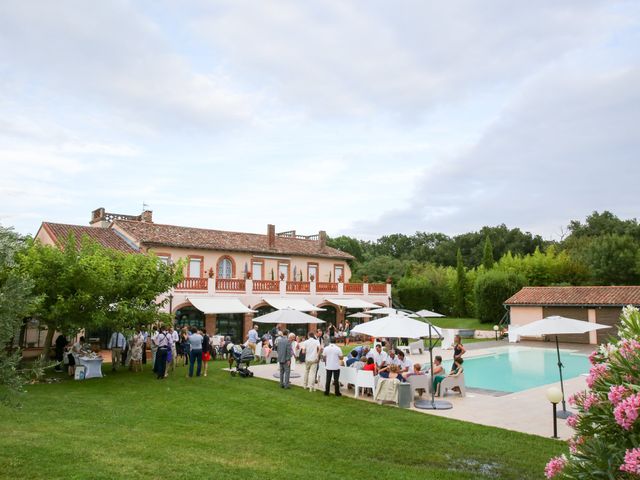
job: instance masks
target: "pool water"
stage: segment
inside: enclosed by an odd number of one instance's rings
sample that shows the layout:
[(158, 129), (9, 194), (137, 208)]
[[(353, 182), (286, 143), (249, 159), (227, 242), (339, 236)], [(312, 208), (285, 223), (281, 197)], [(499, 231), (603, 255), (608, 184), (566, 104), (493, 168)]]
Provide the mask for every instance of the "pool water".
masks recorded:
[[(559, 382), (559, 374), (557, 362), (557, 354), (555, 349), (519, 347), (508, 347), (487, 355), (465, 358), (464, 362), (465, 384), (469, 387), (506, 392), (516, 392), (549, 384)], [(563, 371), (563, 379), (569, 379), (589, 372), (590, 364), (587, 356), (567, 350), (560, 350), (561, 360), (564, 366)], [(450, 371), (452, 361), (444, 362), (446, 370)]]

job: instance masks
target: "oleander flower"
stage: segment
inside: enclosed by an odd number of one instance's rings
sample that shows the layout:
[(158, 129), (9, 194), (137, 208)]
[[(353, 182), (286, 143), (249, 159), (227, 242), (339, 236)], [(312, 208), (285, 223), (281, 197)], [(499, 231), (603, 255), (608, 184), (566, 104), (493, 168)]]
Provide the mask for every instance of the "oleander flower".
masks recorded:
[(545, 468), (545, 475), (547, 479), (550, 479), (561, 473), (565, 466), (567, 461), (566, 457), (563, 455), (556, 457), (552, 458), (547, 464)]
[(625, 386), (621, 385), (612, 385), (609, 390), (608, 397), (609, 401), (614, 405), (612, 406), (617, 406), (630, 392)]
[(584, 397), (582, 401), (582, 406), (584, 411), (586, 412), (590, 410), (590, 408), (598, 403), (598, 397), (593, 393), (589, 393), (584, 396)]
[(578, 435), (568, 440), (568, 443), (571, 454), (576, 454), (579, 446), (583, 444), (585, 440), (584, 437)]
[(640, 407), (640, 394), (634, 394), (621, 401), (614, 409), (614, 416), (617, 423), (625, 430), (631, 430), (639, 415)]
[(624, 463), (620, 466), (620, 470), (631, 474), (640, 475), (640, 448), (635, 448), (633, 449), (628, 449), (625, 454)]
[(629, 360), (640, 352), (640, 342), (634, 339), (623, 339), (619, 345), (618, 351), (625, 359)]
[(594, 350), (588, 357), (591, 364), (591, 365), (595, 365), (601, 362), (601, 358), (600, 357), (601, 355), (599, 351), (598, 350)]
[(574, 394), (573, 394), (568, 397), (567, 402), (572, 406), (576, 406), (581, 400), (581, 398), (583, 394), (583, 392), (578, 392)]
[(589, 388), (593, 388), (595, 382), (605, 374), (607, 370), (607, 364), (598, 364), (591, 367), (589, 374), (586, 381)]
[(566, 420), (566, 424), (570, 427), (574, 429), (576, 428), (578, 421), (578, 416), (574, 415), (570, 415)]

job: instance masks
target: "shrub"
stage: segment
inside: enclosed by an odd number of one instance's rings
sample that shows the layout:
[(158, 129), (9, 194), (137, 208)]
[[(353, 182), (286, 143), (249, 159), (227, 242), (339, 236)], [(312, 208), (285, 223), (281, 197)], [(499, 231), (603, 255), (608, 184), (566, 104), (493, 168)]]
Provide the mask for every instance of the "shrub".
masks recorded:
[(588, 389), (569, 398), (569, 402), (577, 407), (579, 413), (567, 421), (575, 430), (575, 435), (569, 440), (570, 456), (551, 459), (546, 470), (546, 477), (585, 480), (638, 478), (640, 472), (640, 311), (631, 305), (623, 309), (619, 331), (620, 340), (602, 346), (589, 357), (593, 365), (587, 380)]
[(474, 293), (476, 309), (476, 314), (480, 321), (487, 323), (496, 323), (500, 321), (505, 312), (503, 302), (523, 287), (526, 282), (524, 277), (520, 274), (513, 272), (507, 272), (496, 270), (479, 272), (474, 287)]

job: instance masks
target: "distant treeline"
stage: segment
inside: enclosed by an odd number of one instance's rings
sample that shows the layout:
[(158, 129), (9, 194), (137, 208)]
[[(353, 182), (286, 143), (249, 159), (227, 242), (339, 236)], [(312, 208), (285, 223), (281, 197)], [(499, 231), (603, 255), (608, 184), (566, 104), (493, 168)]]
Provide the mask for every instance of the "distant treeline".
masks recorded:
[(394, 298), (408, 308), (431, 308), (455, 316), (476, 316), (485, 322), (498, 322), (504, 313), (502, 301), (525, 285), (623, 285), (640, 284), (640, 225), (636, 219), (622, 220), (609, 211), (591, 213), (584, 222), (572, 220), (567, 227), (565, 237), (560, 241), (546, 241), (541, 236), (502, 225), (451, 237), (441, 233), (417, 232), (413, 235), (394, 234), (381, 237), (375, 241), (364, 241), (345, 236), (330, 239), (328, 244), (354, 255), (352, 266), (352, 282), (366, 278), (370, 281), (384, 281), (390, 276), (394, 283)]

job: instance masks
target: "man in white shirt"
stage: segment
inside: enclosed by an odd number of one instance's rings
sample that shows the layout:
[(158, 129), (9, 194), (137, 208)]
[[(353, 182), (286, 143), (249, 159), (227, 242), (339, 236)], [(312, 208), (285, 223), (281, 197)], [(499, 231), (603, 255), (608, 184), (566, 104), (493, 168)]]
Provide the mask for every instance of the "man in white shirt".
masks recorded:
[(401, 366), (401, 362), (399, 358), (394, 349), (391, 349), (388, 354), (388, 365), (394, 365)]
[[(309, 391), (314, 391), (316, 381), (320, 348), (320, 344), (312, 332), (308, 332), (307, 339), (300, 345), (305, 355), (305, 364), (304, 389), (309, 388)], [(308, 384), (309, 376), (310, 372), (313, 372), (311, 376), (311, 385)]]
[(368, 353), (367, 358), (373, 358), (374, 362), (378, 369), (382, 368), (388, 365), (389, 361), (389, 357), (387, 353), (382, 350), (381, 344), (377, 344), (374, 350)]
[(401, 351), (399, 351), (397, 355), (398, 361), (397, 365), (401, 368), (400, 373), (404, 373), (413, 372), (413, 368), (414, 362)]
[(259, 335), (257, 330), (258, 330), (256, 325), (253, 325), (252, 329), (249, 330), (247, 336), (247, 344), (252, 350), (255, 355), (256, 350), (256, 346), (259, 339)]
[(114, 332), (109, 340), (108, 347), (111, 351), (112, 355), (112, 371), (115, 372), (118, 364), (122, 362), (122, 353), (126, 345), (126, 339), (123, 334), (118, 332)]
[(326, 382), (324, 395), (328, 396), (330, 391), (331, 379), (333, 377), (335, 389), (335, 396), (341, 396), (339, 379), (340, 373), (340, 362), (343, 357), (342, 350), (329, 339), (329, 344), (325, 346), (322, 353), (326, 368)]

